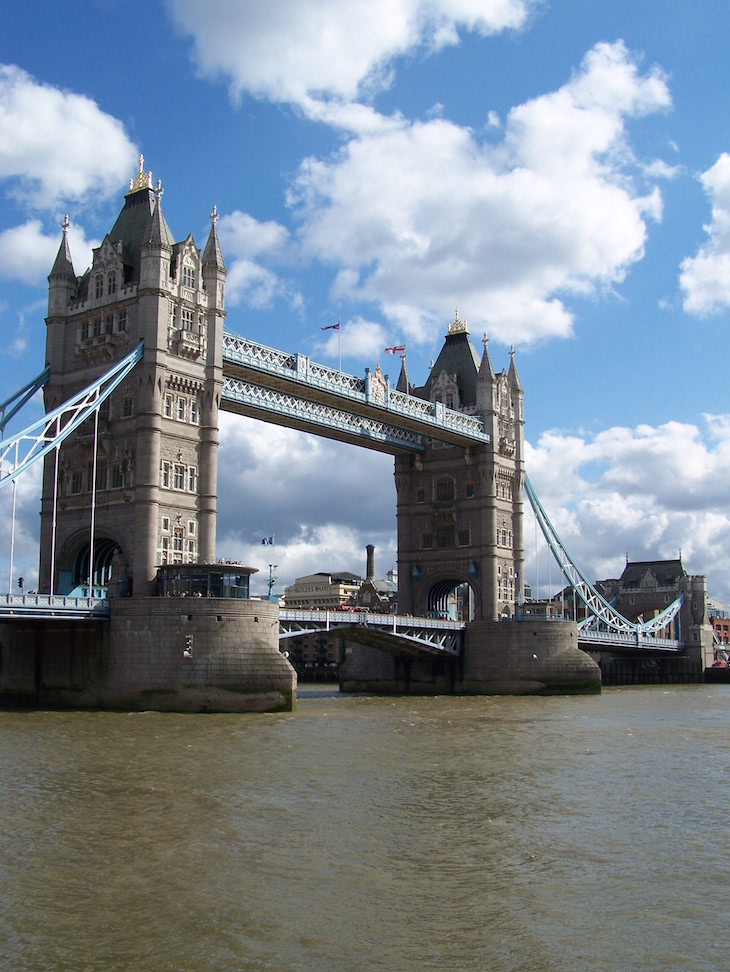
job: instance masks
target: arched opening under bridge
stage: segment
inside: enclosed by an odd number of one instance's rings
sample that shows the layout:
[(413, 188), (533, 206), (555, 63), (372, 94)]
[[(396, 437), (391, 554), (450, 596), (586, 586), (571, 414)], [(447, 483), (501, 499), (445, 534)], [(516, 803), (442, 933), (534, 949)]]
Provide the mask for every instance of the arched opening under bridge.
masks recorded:
[[(91, 573), (91, 583), (94, 590), (107, 589), (112, 581), (115, 557), (119, 564), (123, 555), (120, 546), (114, 539), (102, 538), (95, 538), (93, 554), (93, 569)], [(91, 546), (90, 542), (86, 541), (77, 550), (72, 562), (71, 575), (71, 585), (73, 592), (84, 588), (88, 590), (90, 577), (90, 568)]]
[(429, 589), (427, 597), (427, 617), (468, 622), (475, 619), (475, 595), (471, 585), (456, 578), (446, 578), (435, 582)]

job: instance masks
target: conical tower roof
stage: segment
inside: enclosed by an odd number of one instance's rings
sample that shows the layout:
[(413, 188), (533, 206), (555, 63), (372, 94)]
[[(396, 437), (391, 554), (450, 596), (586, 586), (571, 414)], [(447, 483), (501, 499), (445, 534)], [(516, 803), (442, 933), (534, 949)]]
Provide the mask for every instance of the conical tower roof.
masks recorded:
[(484, 348), (481, 363), (479, 369), (479, 378), (483, 380), (489, 380), (493, 381), (495, 378), (495, 373), (493, 368), (488, 350), (488, 338), (485, 332), (483, 339)]
[(62, 225), (63, 237), (54, 264), (49, 277), (72, 277), (75, 281), (75, 274), (71, 257), (68, 239), (69, 220), (67, 214)]
[(401, 357), (401, 368), (396, 386), (396, 390), (404, 394), (411, 394), (410, 384), (407, 371), (405, 353)]
[(514, 362), (515, 350), (513, 345), (510, 349), (510, 364), (508, 372), (508, 380), (511, 387), (521, 392), (523, 391), (521, 383)]
[(211, 228), (208, 239), (205, 246), (202, 259), (202, 266), (209, 267), (220, 270), (226, 270), (219, 241), (217, 234), (217, 221), (219, 217), (215, 204), (210, 215), (211, 223)]

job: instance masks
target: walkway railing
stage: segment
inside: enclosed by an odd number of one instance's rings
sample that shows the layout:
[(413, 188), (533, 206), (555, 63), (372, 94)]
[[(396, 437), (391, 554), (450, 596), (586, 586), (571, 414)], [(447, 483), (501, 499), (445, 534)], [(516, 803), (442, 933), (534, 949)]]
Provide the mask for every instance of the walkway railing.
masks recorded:
[(19, 618), (81, 620), (89, 619), (104, 620), (109, 618), (109, 601), (105, 598), (90, 598), (43, 594), (28, 593), (20, 595), (0, 595), (0, 619), (15, 619)]
[(464, 622), (400, 615), (373, 614), (365, 611), (320, 611), (281, 609), (279, 615), (280, 640), (315, 631), (329, 631), (339, 628), (359, 627), (390, 634), (409, 642), (450, 655), (460, 655), (462, 634), (466, 627)]
[(390, 424), (405, 423), (404, 427), (422, 434), (467, 445), (474, 442), (485, 443), (491, 441), (481, 418), (447, 408), (441, 403), (428, 401), (404, 394), (391, 387), (389, 378), (367, 371), (363, 379), (311, 361), (308, 356), (280, 351), (225, 331), (223, 338), (223, 358), (224, 376), (228, 379), (240, 379), (282, 392), (287, 392), (315, 405), (347, 408), (357, 414), (373, 417), (380, 415)]

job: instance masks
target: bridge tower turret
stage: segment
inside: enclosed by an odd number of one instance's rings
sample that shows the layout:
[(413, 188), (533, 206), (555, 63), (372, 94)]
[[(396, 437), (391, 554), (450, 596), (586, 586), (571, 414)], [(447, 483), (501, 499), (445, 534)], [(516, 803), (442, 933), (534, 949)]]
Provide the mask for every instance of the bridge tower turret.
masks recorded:
[[(485, 338), (481, 361), (471, 342), (466, 321), (459, 320), (458, 309), (453, 322), (449, 324), (443, 347), (424, 386), (408, 388), (409, 393), (482, 418), (491, 443), (464, 448), (430, 440), (422, 457), (397, 456), (395, 466), (398, 513), (399, 612), (456, 616), (463, 620), (491, 620), (516, 614), (522, 593), (524, 556), (522, 520), (522, 483), (524, 476), (523, 393), (511, 350), (509, 370), (495, 375)], [(407, 381), (402, 370), (398, 386)]]
[(99, 410), (98, 427), (90, 421), (64, 442), (58, 456), (50, 454), (44, 463), (39, 588), (63, 594), (91, 583), (109, 587), (110, 593), (150, 594), (158, 564), (215, 560), (216, 473), (224, 304), (225, 269), (216, 232), (216, 212), (202, 259), (192, 235), (175, 243), (162, 211), (162, 186), (154, 187), (140, 157), (139, 173), (133, 178), (114, 226), (94, 252), (92, 266), (80, 278), (74, 275), (67, 238), (68, 224), (49, 281), (46, 355), (51, 373), (44, 390), (47, 411), (67, 400), (75, 392), (98, 379), (142, 340), (144, 344), (143, 359)]

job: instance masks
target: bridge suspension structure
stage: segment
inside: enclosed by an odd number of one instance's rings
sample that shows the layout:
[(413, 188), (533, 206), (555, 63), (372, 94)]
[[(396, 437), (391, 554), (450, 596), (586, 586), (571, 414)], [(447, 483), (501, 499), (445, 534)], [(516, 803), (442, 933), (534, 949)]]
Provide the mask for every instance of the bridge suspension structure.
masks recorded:
[[(143, 344), (141, 340), (135, 349), (95, 381), (34, 423), (2, 442), (0, 453), (0, 488), (13, 483), (11, 538), (8, 595), (12, 592), (15, 537), (16, 489), (18, 478), (39, 460), (55, 449), (57, 465), (60, 445), (70, 434), (93, 415), (95, 420), (95, 434), (98, 427), (99, 408), (143, 356)], [(4, 435), (6, 424), (48, 380), (51, 369), (47, 368), (34, 379), (0, 405), (0, 431)], [(57, 497), (54, 492), (54, 545), (55, 549), (55, 525)], [(94, 506), (92, 502), (91, 544), (93, 549), (93, 528)], [(57, 467), (54, 477), (54, 491), (58, 481)], [(50, 586), (53, 591), (53, 565)]]
[[(134, 350), (94, 382), (34, 423), (3, 442), (0, 452), (0, 488), (15, 480), (32, 465), (62, 443), (68, 436), (94, 413), (124, 379), (142, 357), (143, 341)], [(6, 423), (48, 379), (48, 368), (35, 379), (0, 406), (3, 411), (7, 404), (23, 397), (6, 417), (3, 413), (2, 422), (3, 431)]]
[(671, 623), (681, 609), (684, 599), (683, 593), (656, 616), (647, 621), (631, 621), (625, 617), (594, 587), (572, 557), (552, 524), (539, 499), (529, 478), (526, 474), (524, 480), (524, 489), (548, 545), (569, 585), (586, 608), (587, 616), (578, 623), (579, 630), (587, 634), (598, 629), (622, 635), (630, 635), (639, 640), (655, 637)]

